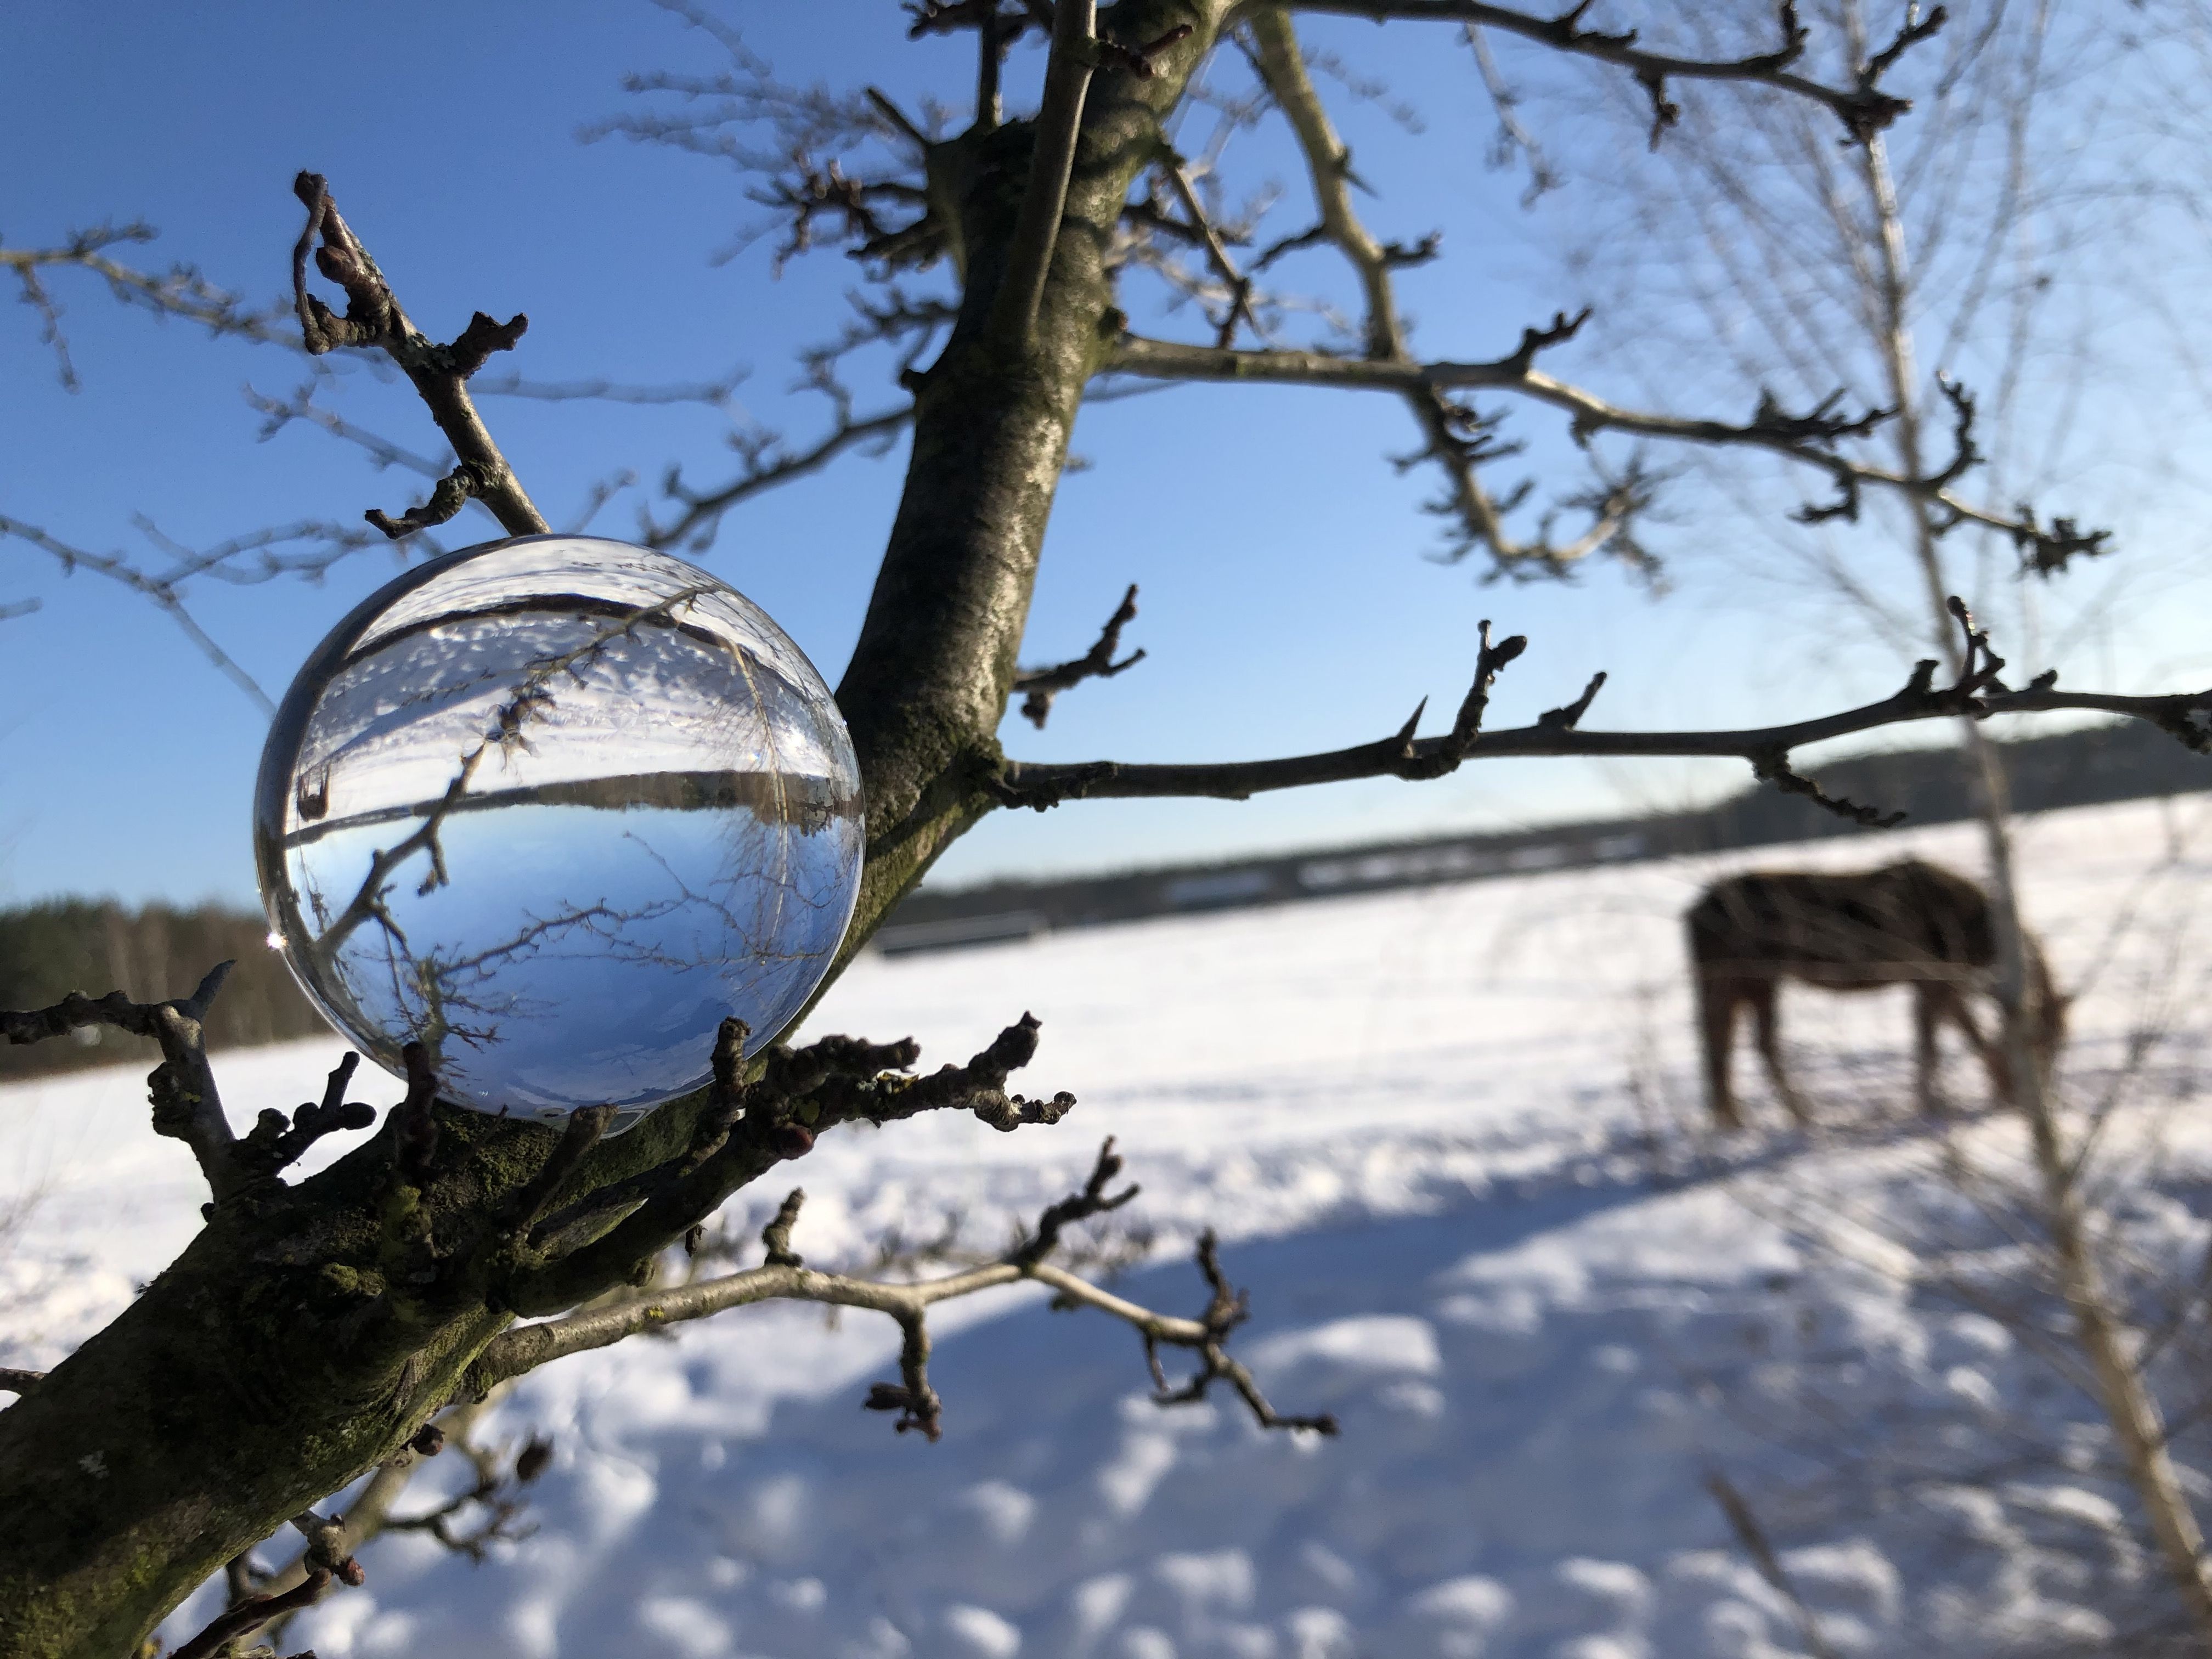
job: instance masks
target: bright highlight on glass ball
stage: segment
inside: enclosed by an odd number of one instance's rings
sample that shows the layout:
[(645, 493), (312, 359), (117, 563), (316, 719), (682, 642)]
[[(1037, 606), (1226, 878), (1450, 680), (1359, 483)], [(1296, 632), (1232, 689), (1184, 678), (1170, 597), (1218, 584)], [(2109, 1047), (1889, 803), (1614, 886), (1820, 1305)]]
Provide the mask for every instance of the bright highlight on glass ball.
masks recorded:
[(255, 804), (255, 848), (271, 937), (308, 994), (362, 1050), (396, 1073), (405, 1043), (424, 1043), (447, 1099), (483, 1112), (558, 1122), (580, 1106), (616, 1105), (617, 1128), (708, 1081), (718, 1023), (731, 1014), (745, 1021), (757, 1049), (796, 1015), (826, 971), (851, 918), (864, 848), (858, 767), (829, 688), (791, 640), (757, 606), (713, 576), (669, 556), (601, 538), (538, 535), (471, 549), (430, 562), (386, 586), (343, 621), (303, 666), (280, 708), (262, 758)]

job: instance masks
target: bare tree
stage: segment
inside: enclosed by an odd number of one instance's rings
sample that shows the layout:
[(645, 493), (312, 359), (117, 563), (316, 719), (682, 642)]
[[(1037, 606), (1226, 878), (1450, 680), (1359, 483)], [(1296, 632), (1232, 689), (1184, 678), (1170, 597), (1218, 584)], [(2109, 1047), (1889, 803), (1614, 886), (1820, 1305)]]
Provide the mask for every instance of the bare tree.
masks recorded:
[[(951, 842), (996, 809), (1117, 796), (1229, 796), (1370, 775), (1425, 781), (1500, 755), (1722, 755), (1861, 822), (1880, 810), (1830, 799), (1790, 763), (1802, 744), (1905, 721), (2077, 708), (2136, 715), (2201, 746), (2212, 693), (2125, 697), (2007, 684), (1986, 657), (1922, 664), (1892, 696), (1791, 726), (1668, 732), (1583, 729), (1601, 683), (1524, 728), (1484, 730), (1490, 688), (1526, 641), (1482, 632), (1469, 688), (1444, 732), (1419, 737), (1421, 713), (1374, 742), (1333, 752), (1214, 765), (1033, 765), (1006, 757), (996, 735), (1015, 690), (1056, 694), (1115, 672), (1120, 613), (1090, 657), (1024, 677), (1016, 664), (1045, 529), (1078, 408), (1101, 382), (1251, 381), (1384, 392), (1407, 410), (1455, 551), (1507, 575), (1556, 575), (1601, 554), (1648, 566), (1641, 530), (1656, 476), (1620, 439), (1776, 457), (1850, 501), (1876, 495), (1994, 529), (2049, 571), (2105, 544), (2066, 520), (1975, 494), (1971, 407), (1960, 405), (1951, 454), (1868, 459), (1862, 441), (1901, 416), (1828, 396), (1797, 410), (1745, 386), (1738, 415), (1634, 406), (1540, 368), (1544, 353), (1591, 325), (1588, 312), (1535, 320), (1494, 361), (1425, 362), (1413, 350), (1395, 277), (1441, 250), (1381, 239), (1358, 216), (1352, 163), (1296, 33), (1301, 13), (1495, 31), (1628, 77), (1661, 141), (1698, 92), (1717, 84), (1816, 111), (1832, 143), (1856, 157), (1910, 110), (1887, 80), (1942, 23), (1909, 15), (1879, 48), (1819, 56), (1793, 3), (1720, 51), (1671, 50), (1591, 21), (1589, 3), (1553, 17), (1474, 0), (1091, 1), (917, 0), (909, 33), (972, 34), (977, 69), (969, 115), (908, 114), (873, 88), (848, 94), (785, 85), (706, 13), (724, 68), (638, 82), (648, 102), (617, 130), (728, 157), (780, 232), (779, 258), (844, 247), (876, 278), (851, 331), (806, 360), (830, 419), (806, 440), (751, 434), (732, 477), (699, 485), (672, 474), (636, 534), (658, 547), (702, 548), (728, 512), (772, 484), (910, 430), (904, 487), (858, 644), (836, 691), (864, 778), (867, 860), (842, 966)], [(1033, 1280), (1197, 1356), (1192, 1381), (1158, 1388), (1169, 1402), (1226, 1382), (1265, 1424), (1323, 1428), (1275, 1412), (1223, 1346), (1243, 1306), (1206, 1244), (1206, 1312), (1182, 1322), (1121, 1301), (1048, 1260), (1061, 1226), (1121, 1203), (1112, 1155), (1005, 1257), (939, 1279), (895, 1284), (811, 1273), (771, 1229), (766, 1266), (652, 1291), (653, 1264), (737, 1192), (845, 1124), (963, 1109), (1003, 1130), (1058, 1121), (1073, 1098), (1025, 1099), (1006, 1088), (1036, 1043), (1026, 1018), (966, 1064), (914, 1076), (915, 1047), (834, 1036), (740, 1063), (741, 1028), (725, 1026), (712, 1087), (608, 1139), (606, 1108), (577, 1112), (563, 1132), (448, 1111), (425, 1051), (410, 1051), (407, 1093), (370, 1140), (308, 1181), (280, 1178), (313, 1139), (363, 1117), (343, 1074), (289, 1121), (271, 1112), (243, 1139), (228, 1129), (199, 1037), (219, 970), (190, 996), (159, 1005), (85, 998), (5, 1017), (14, 1041), (105, 1020), (159, 1039), (153, 1126), (192, 1149), (211, 1190), (205, 1230), (131, 1308), (0, 1414), (0, 1656), (126, 1651), (195, 1585), (289, 1522), (308, 1541), (298, 1583), (244, 1593), (185, 1653), (209, 1652), (361, 1573), (348, 1523), (313, 1506), (417, 1445), (432, 1416), (564, 1354), (771, 1297), (879, 1310), (902, 1327), (902, 1369), (868, 1402), (927, 1435), (944, 1408), (927, 1379), (927, 1308), (948, 1297)], [(366, 514), (376, 542), (428, 538), (473, 504), (514, 535), (548, 526), (475, 399), (489, 358), (520, 347), (527, 319), (476, 316), (447, 343), (420, 330), (319, 176), (296, 180), (307, 222), (292, 257), (295, 319), (306, 351), (373, 353), (413, 385), (451, 453), (420, 456), (298, 398), (268, 418), (308, 419), (431, 482), (425, 501)], [(90, 556), (12, 517), (0, 532), (132, 586), (180, 618), (189, 584), (319, 569), (368, 544), (362, 531), (325, 523), (256, 532), (149, 567)], [(1221, 191), (1225, 138), (1252, 119), (1279, 116), (1306, 164), (1313, 222), (1262, 246)], [(1542, 507), (1494, 481), (1500, 416), (1479, 392), (1558, 410), (1586, 447), (1592, 474)], [(218, 331), (259, 338), (276, 327), (203, 284), (111, 274), (105, 247), (71, 245), (15, 258), (28, 294), (76, 270)], [(1327, 299), (1265, 286), (1314, 256), (1341, 261), (1358, 298), (1340, 334)], [(1048, 42), (1037, 112), (1004, 113), (1010, 50)], [(897, 392), (864, 401), (842, 368), (887, 355)], [(1201, 339), (1138, 332), (1137, 312), (1183, 315), (1208, 311)], [(1183, 110), (1222, 125), (1221, 142), (1179, 149)]]
[[(1673, 145), (1664, 203), (1632, 210), (1662, 252), (1628, 262), (1684, 301), (1661, 332), (1686, 327), (1796, 384), (1868, 382), (1887, 413), (1866, 438), (1908, 477), (1983, 462), (1978, 431), (1993, 419), (2012, 482), (2077, 447), (2081, 380), (2090, 367), (2079, 312), (2052, 314), (2060, 295), (2078, 304), (2098, 275), (2082, 268), (2147, 202), (2137, 177), (2066, 177), (2061, 165), (2094, 169), (2100, 139), (2094, 119), (2133, 41), (2049, 0), (1973, 17), (1947, 53), (1933, 120), (1920, 126), (1899, 165), (1886, 131), (1838, 152), (1796, 109), (1738, 100), (1725, 116), (1708, 109)], [(2055, 994), (2023, 924), (2002, 760), (1978, 720), (1958, 721), (1962, 762), (1978, 786), (1991, 901), (1989, 915), (2000, 1028), (1992, 1046), (2027, 1127), (2033, 1181), (2015, 1206), (2039, 1244), (2091, 1389), (2108, 1421), (2143, 1519), (2202, 1647), (2212, 1647), (2212, 1590), (2201, 1525), (2179, 1470), (2142, 1357), (2153, 1351), (2111, 1290), (2099, 1242), (2112, 1233), (2088, 1201), (2097, 1115), (2070, 1109), (2047, 1062)], [(1834, 500), (1801, 508), (1796, 558), (1890, 636), (1918, 648), (1935, 641), (1946, 673), (1966, 682), (2007, 667), (1958, 592), (1986, 582), (1993, 553), (2009, 545), (2024, 575), (2103, 551), (2105, 532), (2025, 514), (2008, 528), (1924, 494), (1899, 493), (1884, 504), (1875, 532), (1842, 543), (1819, 532), (1859, 522), (1864, 491), (1839, 475)], [(1864, 74), (1889, 48), (1864, 0), (1833, 0), (1826, 11), (1849, 72)], [(1867, 555), (1903, 558), (1904, 592), (1869, 573)], [(1995, 391), (1985, 402), (1954, 376), (1969, 362), (1990, 374)], [(2202, 50), (2200, 20), (2185, 13), (2160, 20)]]

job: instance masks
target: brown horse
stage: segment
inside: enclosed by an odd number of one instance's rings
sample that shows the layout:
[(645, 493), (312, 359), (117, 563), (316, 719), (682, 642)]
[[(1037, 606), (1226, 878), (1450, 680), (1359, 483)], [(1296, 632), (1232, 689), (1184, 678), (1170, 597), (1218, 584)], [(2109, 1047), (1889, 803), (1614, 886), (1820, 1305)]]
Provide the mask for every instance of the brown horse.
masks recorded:
[[(1954, 1024), (1983, 1061), (1997, 1098), (2009, 1099), (2013, 1091), (1997, 1032), (1985, 1036), (1968, 1006), (1969, 992), (1989, 993), (1996, 950), (1990, 901), (1981, 888), (1961, 876), (1917, 860), (1856, 873), (1763, 872), (1733, 877), (1711, 886), (1686, 915), (1712, 1112), (1723, 1127), (1741, 1127), (1729, 1077), (1738, 1011), (1747, 1006), (1754, 1015), (1756, 1039), (1777, 1095), (1801, 1126), (1810, 1123), (1807, 1109), (1785, 1074), (1778, 1048), (1777, 999), (1784, 979), (1847, 993), (1910, 984), (1914, 993), (1917, 1099), (1923, 1113), (1936, 1110), (1936, 1035), (1945, 1021)], [(2063, 1035), (2065, 1000), (2055, 994), (2041, 950), (2033, 936), (2024, 936), (2035, 1063), (2046, 1075)]]

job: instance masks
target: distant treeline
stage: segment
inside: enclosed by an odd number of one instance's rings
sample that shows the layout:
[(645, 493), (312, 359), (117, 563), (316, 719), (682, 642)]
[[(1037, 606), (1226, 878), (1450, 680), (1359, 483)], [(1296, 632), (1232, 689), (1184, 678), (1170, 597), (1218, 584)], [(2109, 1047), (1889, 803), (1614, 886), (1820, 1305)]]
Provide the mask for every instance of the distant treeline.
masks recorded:
[[(298, 989), (279, 956), (265, 945), (266, 924), (259, 915), (209, 904), (186, 909), (156, 904), (133, 910), (112, 902), (66, 899), (0, 912), (0, 1007), (20, 1010), (47, 1006), (75, 989), (96, 997), (118, 988), (135, 1001), (155, 1001), (189, 994), (209, 968), (227, 958), (237, 963), (206, 1022), (210, 1048), (240, 1046), (327, 1033), (331, 1028)], [(51, 1072), (143, 1060), (149, 1069), (160, 1058), (155, 1043), (108, 1027), (86, 1027), (70, 1036), (21, 1046), (0, 1042), (0, 1082)]]

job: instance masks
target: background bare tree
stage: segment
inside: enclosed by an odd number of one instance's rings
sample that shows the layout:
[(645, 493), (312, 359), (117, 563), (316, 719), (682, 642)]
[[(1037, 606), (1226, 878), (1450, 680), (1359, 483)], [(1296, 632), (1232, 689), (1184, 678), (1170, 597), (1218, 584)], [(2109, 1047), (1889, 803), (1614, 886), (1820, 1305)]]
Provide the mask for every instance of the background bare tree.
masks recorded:
[[(2160, 401), (2105, 400), (2098, 378), (2138, 344), (2115, 339), (2109, 313), (2130, 284), (2098, 252), (2148, 218), (2180, 219), (2197, 181), (2185, 174), (2158, 181), (2134, 120), (2107, 104), (2142, 55), (2185, 47), (2202, 21), (2179, 8), (2148, 19), (2150, 38), (2081, 9), (2048, 3), (1989, 9), (1931, 52), (1944, 60), (1921, 120), (1839, 152), (1796, 107), (1717, 93), (1667, 147), (1662, 189), (1617, 199), (1615, 290), (1650, 326), (1616, 345), (1650, 379), (1667, 374), (1692, 339), (1798, 393), (1839, 385), (1890, 411), (1866, 441), (1910, 477), (1930, 470), (1948, 424), (1953, 465), (1975, 465), (2012, 499), (2027, 498), (2117, 450), (2154, 453), (2140, 425)], [(2034, 1180), (2006, 1205), (2039, 1243), (2038, 1267), (2059, 1289), (2072, 1344), (2109, 1424), (2141, 1513), (2202, 1644), (2212, 1644), (2212, 1580), (2205, 1577), (2202, 1528), (2170, 1452), (2163, 1412), (2140, 1358), (2157, 1351), (2130, 1324), (2100, 1248), (2118, 1234), (2088, 1203), (2101, 1111), (2074, 1109), (2033, 1054), (2045, 997), (2027, 959), (2002, 762), (1977, 720), (1960, 721), (1961, 762), (1977, 783), (1995, 915), (2002, 1047), (2027, 1126)], [(1911, 656), (1935, 642), (1950, 674), (1964, 672), (1989, 647), (1955, 593), (1987, 592), (2040, 647), (2036, 586), (2003, 583), (2001, 570), (2045, 575), (2051, 562), (2101, 550), (2104, 533), (2055, 519), (2039, 536), (1961, 514), (1923, 496), (1871, 501), (1844, 482), (1832, 501), (1812, 501), (1762, 538), (1867, 623)], [(1869, 61), (1881, 27), (1862, 0), (1835, 0), (1818, 9), (1852, 64)], [(1697, 21), (1707, 38), (1730, 22), (1724, 9)], [(1629, 111), (1610, 100), (1616, 131)]]
[[(1790, 761), (1802, 744), (1912, 720), (2078, 709), (2138, 715), (2199, 746), (2212, 693), (2129, 697), (2007, 684), (1986, 654), (1922, 662), (1894, 695), (1788, 726), (1668, 732), (1584, 729), (1601, 673), (1580, 699), (1516, 730), (1482, 728), (1492, 684), (1526, 643), (1482, 630), (1469, 686), (1445, 732), (1419, 737), (1420, 713), (1376, 741), (1327, 753), (1202, 765), (1023, 763), (1005, 756), (996, 733), (1017, 689), (1062, 692), (1115, 669), (1113, 641), (1061, 670), (1017, 667), (1033, 580), (1075, 413), (1099, 385), (1220, 381), (1381, 392), (1406, 409), (1455, 554), (1506, 576), (1556, 576), (1599, 556), (1651, 566), (1643, 528), (1657, 483), (1634, 442), (1777, 457), (1844, 505), (1893, 498), (1915, 521), (1984, 525), (2047, 574), (2107, 544), (2050, 507), (2018, 506), (1979, 488), (1972, 406), (1956, 398), (1941, 443), (1904, 397), (1863, 405), (1844, 384), (1796, 404), (1747, 383), (1728, 408), (1645, 407), (1553, 376), (1541, 359), (1599, 321), (1587, 310), (1515, 323), (1488, 362), (1425, 362), (1413, 351), (1396, 276), (1441, 252), (1431, 240), (1385, 240), (1359, 216), (1354, 167), (1296, 33), (1302, 12), (1490, 31), (1604, 69), (1639, 88), (1656, 142), (1715, 84), (1810, 110), (1849, 165), (1870, 167), (1911, 102), (1890, 83), (1942, 29), (1942, 14), (1893, 15), (1866, 40), (1822, 38), (1791, 3), (1709, 49), (1646, 39), (1579, 7), (1556, 17), (1469, 0), (1132, 0), (919, 3), (908, 32), (972, 35), (977, 69), (961, 113), (904, 111), (879, 92), (788, 86), (705, 13), (725, 62), (711, 72), (641, 79), (647, 105), (611, 130), (727, 157), (776, 228), (781, 257), (846, 248), (873, 276), (852, 329), (806, 359), (830, 419), (802, 439), (755, 434), (725, 477), (669, 478), (635, 533), (652, 545), (699, 550), (741, 501), (840, 453), (911, 431), (903, 490), (859, 641), (836, 691), (864, 775), (868, 856), (844, 963), (948, 845), (994, 810), (1119, 796), (1224, 796), (1372, 775), (1426, 781), (1496, 755), (1720, 755), (1863, 823), (1881, 807), (1827, 799)], [(365, 1123), (345, 1067), (288, 1122), (273, 1112), (242, 1139), (226, 1123), (201, 1038), (219, 969), (190, 995), (157, 1005), (88, 997), (5, 1017), (9, 1038), (32, 1042), (97, 1020), (157, 1039), (153, 1127), (188, 1144), (211, 1191), (205, 1230), (126, 1312), (0, 1415), (0, 1655), (109, 1655), (136, 1644), (194, 1586), (289, 1522), (308, 1541), (298, 1583), (263, 1591), (242, 1571), (236, 1606), (180, 1652), (206, 1653), (362, 1573), (345, 1521), (313, 1507), (372, 1468), (427, 1449), (429, 1418), (563, 1354), (773, 1296), (880, 1310), (902, 1328), (902, 1372), (868, 1402), (927, 1434), (943, 1407), (927, 1382), (927, 1309), (944, 1297), (1031, 1279), (1133, 1323), (1151, 1348), (1188, 1347), (1198, 1369), (1169, 1402), (1225, 1382), (1266, 1424), (1322, 1428), (1275, 1413), (1222, 1345), (1243, 1309), (1206, 1244), (1207, 1310), (1182, 1322), (1123, 1303), (1048, 1260), (1061, 1226), (1120, 1204), (1114, 1157), (998, 1261), (913, 1285), (814, 1273), (771, 1229), (765, 1267), (648, 1290), (653, 1263), (736, 1193), (842, 1125), (964, 1109), (1001, 1129), (1056, 1121), (1074, 1103), (1008, 1093), (1037, 1035), (1025, 1018), (966, 1064), (915, 1077), (914, 1046), (831, 1036), (742, 1066), (726, 1027), (712, 1087), (606, 1140), (605, 1109), (577, 1113), (564, 1133), (447, 1111), (421, 1054), (380, 1133), (319, 1176), (288, 1184), (280, 1174), (320, 1135)], [(417, 327), (322, 178), (301, 173), (291, 321), (254, 312), (190, 272), (152, 278), (114, 260), (112, 235), (7, 256), (60, 349), (48, 284), (76, 273), (215, 331), (380, 356), (411, 384), (451, 451), (431, 457), (355, 427), (306, 396), (269, 408), (270, 421), (309, 420), (425, 480), (424, 501), (373, 507), (366, 531), (334, 521), (276, 526), (144, 564), (81, 550), (15, 517), (0, 533), (138, 591), (187, 627), (192, 585), (311, 573), (386, 538), (426, 543), (468, 509), (519, 535), (549, 527), (474, 398), (491, 356), (523, 348), (526, 319), (476, 316), (443, 343)], [(1304, 163), (1309, 221), (1262, 245), (1222, 179), (1227, 139), (1256, 118), (1281, 119)], [(1511, 449), (1484, 393), (1563, 414), (1589, 471), (1544, 501), (1495, 476)], [(1357, 308), (1273, 285), (1316, 258), (1341, 262)], [(1048, 43), (1036, 113), (1013, 118), (1005, 81), (1024, 47)], [(887, 362), (896, 389), (864, 398), (843, 377), (848, 362)], [(1888, 431), (1921, 433), (1891, 456), (1865, 442)]]

